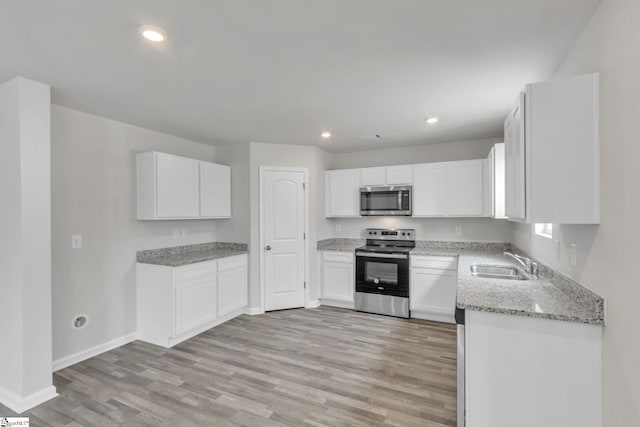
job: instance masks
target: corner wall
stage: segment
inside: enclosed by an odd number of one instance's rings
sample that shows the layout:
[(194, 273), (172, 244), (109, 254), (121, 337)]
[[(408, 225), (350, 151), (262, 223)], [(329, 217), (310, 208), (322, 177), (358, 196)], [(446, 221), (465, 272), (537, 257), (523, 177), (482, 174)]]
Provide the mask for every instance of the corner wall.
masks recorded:
[(51, 322), (51, 303), (52, 297), (51, 274), (51, 188), (50, 86), (18, 77), (0, 86), (0, 201), (0, 273), (0, 301), (2, 308), (2, 319), (0, 323), (0, 402), (19, 414), (57, 395), (52, 383), (51, 350), (52, 343)]
[[(115, 340), (132, 336), (136, 331), (136, 250), (215, 241), (217, 220), (165, 221), (136, 221), (136, 170), (135, 155), (141, 152), (156, 151), (213, 161), (215, 150), (210, 146), (54, 105), (52, 109), (52, 175), (53, 325), (53, 360), (59, 360)], [(72, 329), (72, 320), (79, 314), (89, 315), (89, 322), (84, 329)], [(83, 248), (71, 250), (71, 237), (75, 233), (83, 236)], [(186, 236), (174, 239), (173, 230), (186, 231)]]
[[(637, 261), (640, 232), (638, 228), (638, 214), (640, 210), (640, 199), (638, 195), (640, 146), (638, 142), (637, 122), (640, 115), (640, 24), (640, 3), (636, 0), (604, 0), (570, 50), (556, 73), (557, 78), (600, 71), (600, 147), (601, 181), (601, 224), (597, 226), (571, 225), (553, 225), (553, 239), (558, 240), (559, 250), (556, 256), (554, 242), (532, 233), (531, 225), (515, 225), (513, 240), (516, 245), (593, 289), (606, 299), (606, 323), (603, 340), (604, 422), (605, 427), (640, 426), (640, 341), (638, 337), (637, 307), (640, 300), (640, 287), (638, 283)], [(572, 242), (578, 247), (577, 266), (571, 266), (569, 252)]]

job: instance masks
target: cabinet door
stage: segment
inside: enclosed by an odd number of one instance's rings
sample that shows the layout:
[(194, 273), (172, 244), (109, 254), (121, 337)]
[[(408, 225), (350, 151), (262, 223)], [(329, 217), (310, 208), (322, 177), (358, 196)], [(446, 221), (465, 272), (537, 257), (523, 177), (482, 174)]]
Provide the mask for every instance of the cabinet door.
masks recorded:
[(180, 277), (181, 272), (177, 272), (175, 303), (175, 335), (178, 335), (202, 324), (215, 319), (217, 316), (217, 279), (215, 266), (208, 266), (201, 269), (191, 269), (184, 271), (184, 277)]
[(194, 218), (199, 216), (199, 163), (195, 160), (159, 153), (156, 158), (157, 200), (157, 217), (164, 218)]
[(445, 216), (446, 212), (445, 185), (445, 163), (430, 163), (426, 164), (415, 165), (413, 169), (413, 216)]
[(341, 263), (324, 261), (322, 265), (322, 294), (323, 298), (354, 303), (354, 283), (355, 279), (353, 263)]
[(326, 217), (360, 217), (360, 212), (359, 190), (360, 188), (360, 169), (350, 169), (348, 170), (335, 170), (326, 172)]
[(382, 167), (378, 167), (374, 168), (367, 168), (361, 169), (361, 186), (380, 186), (385, 185), (386, 181), (386, 168)]
[(413, 167), (410, 165), (404, 165), (402, 166), (392, 166), (386, 168), (386, 185), (413, 185)]
[(499, 143), (494, 145), (492, 152), (493, 156), (492, 160), (493, 168), (492, 166), (493, 176), (492, 175), (493, 184), (492, 188), (493, 194), (492, 198), (493, 208), (493, 218), (505, 218), (505, 143)]
[(444, 270), (428, 268), (412, 268), (410, 278), (410, 309), (439, 316), (445, 316), (453, 322), (455, 311), (457, 280), (457, 272), (453, 270)]
[(200, 216), (204, 217), (221, 218), (227, 218), (231, 216), (231, 171), (230, 167), (207, 162), (200, 162)]
[(507, 118), (505, 122), (504, 130), (505, 142), (505, 180), (506, 192), (505, 196), (506, 212), (506, 216), (510, 219), (521, 221), (525, 220), (526, 216), (525, 203), (526, 203), (525, 158), (525, 140), (524, 117), (524, 93), (521, 93), (516, 104)]
[(447, 213), (451, 216), (475, 216), (479, 217), (483, 215), (483, 160), (469, 160), (471, 161), (449, 162), (446, 168), (447, 196)]
[(494, 149), (492, 148), (489, 154), (488, 158), (483, 161), (483, 217), (492, 217), (494, 208), (493, 199), (494, 193), (493, 189), (494, 185), (493, 176), (493, 165)]
[(245, 256), (244, 264), (238, 267), (218, 272), (218, 316), (224, 316), (235, 311), (246, 307), (248, 303), (248, 294), (247, 267), (246, 258)]

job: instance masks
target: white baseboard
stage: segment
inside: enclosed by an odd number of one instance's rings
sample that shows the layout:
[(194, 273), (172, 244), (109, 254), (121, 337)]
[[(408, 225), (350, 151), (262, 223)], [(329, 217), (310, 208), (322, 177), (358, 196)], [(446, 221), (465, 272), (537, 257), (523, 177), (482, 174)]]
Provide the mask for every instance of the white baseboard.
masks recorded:
[(441, 313), (428, 312), (424, 312), (413, 310), (411, 310), (410, 315), (411, 318), (434, 321), (438, 322), (449, 323), (455, 324), (455, 320), (454, 315)]
[(310, 301), (309, 301), (305, 308), (309, 308), (309, 309), (313, 308), (317, 308), (321, 306), (321, 303), (319, 299), (314, 300)]
[(355, 309), (355, 305), (354, 302), (350, 302), (337, 300), (323, 298), (322, 300), (321, 298), (321, 304), (323, 305), (341, 308), (351, 309)]
[(129, 343), (135, 340), (137, 336), (135, 332), (107, 342), (59, 359), (53, 361), (53, 370), (54, 372), (75, 364), (96, 356), (105, 352)]
[(244, 314), (251, 315), (257, 315), (264, 314), (264, 310), (263, 310), (259, 307), (246, 307), (244, 310)]
[[(7, 407), (18, 414), (20, 414), (57, 396), (58, 396), (55, 386), (49, 386), (37, 392), (25, 397), (21, 397), (10, 391), (0, 387), (0, 403)], [(9, 414), (1, 414), (4, 416)]]

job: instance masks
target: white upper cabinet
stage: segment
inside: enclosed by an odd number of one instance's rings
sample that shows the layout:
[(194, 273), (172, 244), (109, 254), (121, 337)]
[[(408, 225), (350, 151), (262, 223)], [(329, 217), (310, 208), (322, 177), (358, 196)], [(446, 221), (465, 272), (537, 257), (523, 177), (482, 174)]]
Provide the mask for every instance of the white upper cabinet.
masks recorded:
[(386, 168), (382, 167), (376, 167), (374, 168), (367, 168), (361, 169), (361, 186), (382, 186), (386, 184)]
[(488, 156), (485, 161), (484, 180), (484, 217), (505, 218), (505, 174), (504, 143), (497, 143), (492, 147)]
[(144, 220), (194, 219), (209, 218), (230, 218), (231, 195), (230, 178), (230, 167), (157, 152), (148, 152), (137, 155), (137, 219)]
[(445, 179), (445, 167), (446, 163), (428, 163), (414, 166), (413, 171), (414, 180), (413, 191), (413, 216), (425, 217), (434, 216), (446, 216)]
[(199, 216), (199, 165), (196, 160), (158, 153), (156, 157), (156, 186), (157, 208), (156, 217), (161, 218), (194, 218)]
[(227, 218), (231, 217), (231, 168), (228, 166), (205, 162), (200, 161), (200, 216), (208, 218)]
[(325, 176), (325, 189), (326, 217), (360, 217), (360, 210), (359, 195), (361, 179), (361, 169), (348, 169), (346, 170), (336, 170), (326, 171)]
[(411, 165), (401, 165), (399, 166), (379, 167), (367, 168), (361, 169), (361, 186), (412, 185), (413, 181), (413, 169)]
[(447, 195), (448, 199), (447, 206), (447, 214), (450, 216), (472, 216), (479, 217), (483, 215), (483, 165), (484, 161), (482, 159), (475, 160), (452, 162), (448, 162), (446, 169)]
[(386, 185), (413, 185), (413, 169), (412, 165), (402, 165), (400, 166), (392, 166), (386, 168)]
[(524, 120), (525, 98), (525, 94), (521, 92), (517, 101), (506, 120), (504, 126), (505, 148), (506, 210), (506, 215), (509, 219), (517, 221), (524, 221), (526, 217), (526, 210), (525, 187), (526, 183), (525, 172), (525, 125)]
[(483, 217), (484, 187), (483, 167), (484, 159), (475, 160), (433, 163), (414, 165), (414, 175), (413, 198), (414, 203), (413, 216), (420, 217), (465, 216)]
[(576, 224), (595, 224), (600, 222), (599, 122), (598, 73), (527, 85), (526, 90), (505, 122), (506, 168), (506, 186), (507, 215), (509, 219), (537, 223)]

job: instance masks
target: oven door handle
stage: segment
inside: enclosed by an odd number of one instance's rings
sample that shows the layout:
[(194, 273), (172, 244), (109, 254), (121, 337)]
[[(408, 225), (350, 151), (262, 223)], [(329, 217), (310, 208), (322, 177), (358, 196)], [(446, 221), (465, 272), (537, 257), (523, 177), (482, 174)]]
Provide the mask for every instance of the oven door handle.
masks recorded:
[(408, 259), (408, 255), (402, 254), (382, 254), (378, 253), (360, 252), (356, 252), (356, 256), (368, 257), (373, 258), (377, 258), (398, 259)]

